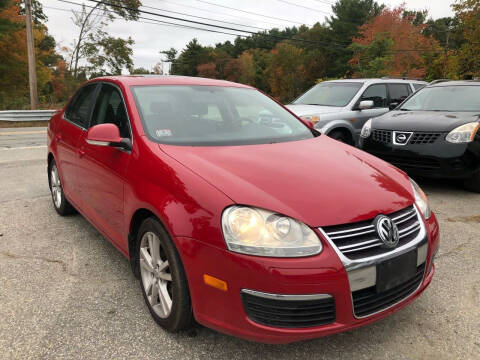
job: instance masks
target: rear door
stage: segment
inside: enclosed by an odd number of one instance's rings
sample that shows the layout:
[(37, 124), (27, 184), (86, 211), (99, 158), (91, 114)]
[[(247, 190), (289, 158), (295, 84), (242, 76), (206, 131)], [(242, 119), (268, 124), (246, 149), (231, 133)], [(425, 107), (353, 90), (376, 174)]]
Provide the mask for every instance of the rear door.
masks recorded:
[[(79, 189), (86, 208), (86, 215), (114, 241), (124, 250), (126, 250), (124, 240), (124, 190), (129, 163), (131, 158), (130, 152), (111, 147), (93, 145), (86, 143), (86, 133), (80, 140), (79, 148), (82, 154), (78, 169)], [(117, 86), (109, 83), (102, 83), (99, 90), (92, 116), (90, 127), (101, 124), (110, 123), (114, 124), (119, 128), (121, 136), (133, 140), (127, 111), (121, 91)]]
[(85, 133), (89, 123), (95, 94), (97, 88), (97, 84), (90, 84), (81, 88), (73, 97), (65, 111), (56, 131), (56, 139), (57, 147), (56, 160), (62, 181), (62, 185), (67, 195), (74, 203), (79, 204), (77, 174), (78, 156), (78, 143)]
[(396, 107), (408, 97), (411, 93), (412, 92), (409, 84), (405, 83), (397, 83), (393, 84), (388, 84), (389, 102), (389, 107), (390, 109), (394, 109)]

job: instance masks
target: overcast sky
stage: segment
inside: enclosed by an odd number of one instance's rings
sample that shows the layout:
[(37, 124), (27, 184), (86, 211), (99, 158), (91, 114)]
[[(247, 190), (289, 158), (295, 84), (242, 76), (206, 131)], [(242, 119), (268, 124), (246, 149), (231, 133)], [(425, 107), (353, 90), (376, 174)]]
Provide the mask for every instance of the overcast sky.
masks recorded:
[[(275, 27), (281, 28), (305, 23), (311, 25), (318, 21), (323, 22), (326, 16), (332, 13), (330, 4), (335, 0), (182, 0), (142, 0), (143, 5), (153, 7), (158, 9), (144, 8), (145, 10), (175, 17), (181, 17), (201, 22), (205, 21), (228, 27), (246, 29), (250, 31), (259, 31)], [(135, 43), (133, 56), (135, 67), (144, 67), (151, 70), (156, 63), (163, 59), (159, 51), (173, 47), (180, 51), (195, 36), (202, 45), (211, 45), (228, 40), (234, 40), (235, 36), (167, 25), (151, 24), (144, 20), (140, 22), (127, 22), (116, 19), (107, 29), (112, 36), (125, 37), (131, 36)], [(54, 0), (40, 0), (44, 6), (44, 10), (48, 17), (48, 25), (49, 31), (62, 46), (70, 46), (73, 40), (77, 35), (78, 30), (72, 23), (70, 10), (79, 10), (79, 6)], [(408, 9), (422, 10), (427, 9), (433, 19), (454, 15), (450, 6), (454, 0), (384, 0), (379, 2), (393, 8), (405, 1)], [(144, 14), (140, 16), (176, 23), (183, 23), (179, 21)], [(87, 0), (69, 0), (76, 3), (95, 4)], [(223, 32), (237, 33), (230, 30), (216, 29)], [(197, 17), (187, 17), (178, 13), (193, 15)], [(205, 28), (201, 25), (189, 24), (196, 27)], [(161, 11), (157, 9), (167, 10), (171, 12)], [(238, 11), (231, 8), (243, 10)]]

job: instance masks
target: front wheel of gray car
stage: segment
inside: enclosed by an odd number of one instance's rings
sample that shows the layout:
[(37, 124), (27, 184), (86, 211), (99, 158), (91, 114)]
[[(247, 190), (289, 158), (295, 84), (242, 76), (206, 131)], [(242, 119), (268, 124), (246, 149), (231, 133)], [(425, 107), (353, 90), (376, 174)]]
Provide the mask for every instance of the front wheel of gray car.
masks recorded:
[(192, 309), (188, 285), (184, 269), (177, 251), (170, 237), (158, 220), (154, 218), (148, 218), (142, 224), (137, 235), (137, 247), (136, 251), (138, 271), (140, 275), (140, 282), (143, 295), (148, 308), (152, 316), (157, 323), (168, 331), (173, 332), (189, 328), (193, 321)]

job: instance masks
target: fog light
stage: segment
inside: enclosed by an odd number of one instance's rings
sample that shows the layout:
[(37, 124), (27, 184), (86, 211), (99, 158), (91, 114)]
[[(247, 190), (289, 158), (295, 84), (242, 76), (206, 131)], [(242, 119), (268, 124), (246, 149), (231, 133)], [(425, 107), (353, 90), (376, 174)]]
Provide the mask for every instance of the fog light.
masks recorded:
[(228, 290), (227, 283), (224, 281), (209, 275), (205, 274), (204, 273), (203, 277), (205, 284), (206, 284), (213, 287), (223, 291), (227, 291)]
[(431, 270), (432, 269), (435, 257), (439, 249), (439, 246), (437, 246), (437, 247), (434, 251), (432, 257), (427, 271), (427, 275), (430, 274)]

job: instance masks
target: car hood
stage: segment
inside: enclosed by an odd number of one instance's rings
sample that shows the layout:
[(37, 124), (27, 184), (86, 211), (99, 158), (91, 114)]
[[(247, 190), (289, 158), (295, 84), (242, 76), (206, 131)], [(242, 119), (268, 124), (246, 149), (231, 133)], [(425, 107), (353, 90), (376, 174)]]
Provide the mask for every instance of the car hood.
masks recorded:
[(480, 117), (480, 113), (468, 112), (448, 112), (426, 111), (392, 111), (384, 115), (373, 119), (372, 122), (372, 128), (378, 129), (391, 130), (418, 131), (448, 132), (461, 125), (470, 122), (479, 121)]
[(236, 203), (254, 206), (274, 211), (297, 219), (313, 227), (360, 221), (373, 218), (380, 213), (390, 213), (411, 205), (413, 201), (412, 189), (407, 176), (395, 167), (353, 147), (340, 143), (325, 136), (320, 136), (312, 139), (282, 143), (240, 146), (198, 147), (159, 145), (160, 149), (193, 171), (228, 196)]
[(315, 105), (291, 104), (285, 106), (291, 111), (298, 116), (310, 115), (314, 115), (330, 113), (334, 113), (341, 112), (344, 108), (340, 107), (325, 106)]

